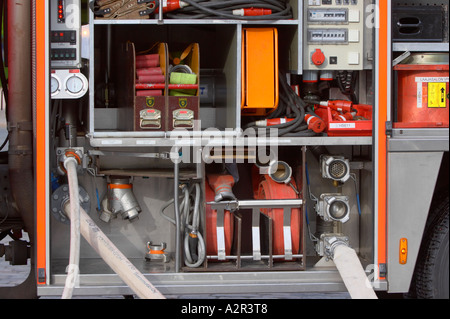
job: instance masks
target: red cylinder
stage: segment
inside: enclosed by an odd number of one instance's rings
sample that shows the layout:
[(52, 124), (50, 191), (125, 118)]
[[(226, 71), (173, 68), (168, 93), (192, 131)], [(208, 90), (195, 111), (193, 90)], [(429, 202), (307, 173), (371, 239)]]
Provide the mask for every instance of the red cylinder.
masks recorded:
[[(210, 205), (206, 205), (206, 247), (207, 255), (217, 256), (218, 252), (217, 245), (217, 210), (213, 210)], [(234, 220), (231, 211), (225, 211), (224, 216), (225, 247), (225, 251), (226, 255), (230, 255), (233, 241), (234, 225)], [(214, 202), (215, 193), (212, 189), (207, 181), (205, 183), (205, 198), (206, 202)]]
[[(283, 183), (278, 183), (274, 181), (266, 175), (264, 179), (260, 182), (256, 199), (297, 199), (298, 197), (296, 193), (291, 186)], [(262, 213), (263, 213), (271, 218), (273, 222), (273, 255), (285, 255), (284, 246), (284, 232), (283, 228), (284, 210), (283, 208), (275, 208), (273, 209), (261, 209)], [(296, 208), (291, 210), (291, 229), (292, 251), (293, 254), (299, 254), (301, 247), (301, 231), (302, 227), (301, 214), (301, 210)], [(294, 181), (292, 180), (292, 184), (296, 187)]]

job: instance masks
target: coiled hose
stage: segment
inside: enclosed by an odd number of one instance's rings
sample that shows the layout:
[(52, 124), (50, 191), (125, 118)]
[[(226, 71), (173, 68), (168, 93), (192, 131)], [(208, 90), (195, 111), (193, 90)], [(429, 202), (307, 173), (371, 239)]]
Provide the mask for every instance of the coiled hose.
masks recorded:
[[(181, 19), (198, 19), (213, 18), (217, 19), (262, 20), (292, 19), (292, 11), (289, 3), (285, 0), (225, 0), (221, 1), (201, 0), (182, 0), (190, 5), (189, 6), (170, 13), (165, 14), (168, 18)], [(242, 9), (245, 8), (262, 8), (272, 10), (272, 13), (268, 15), (256, 16), (239, 16), (233, 15), (232, 11), (236, 9)]]
[(201, 192), (199, 183), (195, 183), (189, 187), (184, 184), (182, 191), (183, 194), (178, 197), (180, 203), (178, 213), (179, 215), (177, 220), (165, 215), (164, 211), (175, 202), (174, 198), (164, 203), (160, 211), (161, 216), (176, 226), (178, 221), (181, 223), (177, 229), (182, 235), (184, 232), (184, 262), (187, 267), (199, 267), (204, 262), (206, 255), (206, 249), (204, 239), (199, 231), (200, 219), (200, 200)]

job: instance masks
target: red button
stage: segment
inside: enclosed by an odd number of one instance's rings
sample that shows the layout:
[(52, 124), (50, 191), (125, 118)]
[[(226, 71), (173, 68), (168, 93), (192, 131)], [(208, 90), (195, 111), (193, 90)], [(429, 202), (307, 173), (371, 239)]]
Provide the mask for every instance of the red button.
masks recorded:
[(321, 50), (320, 49), (316, 49), (312, 56), (312, 61), (314, 65), (318, 66), (322, 65), (325, 61), (325, 56)]

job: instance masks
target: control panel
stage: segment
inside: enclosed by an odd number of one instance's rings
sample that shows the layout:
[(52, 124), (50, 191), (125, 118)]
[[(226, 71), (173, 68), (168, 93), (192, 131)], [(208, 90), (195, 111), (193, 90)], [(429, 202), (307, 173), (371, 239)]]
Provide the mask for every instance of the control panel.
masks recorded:
[(365, 31), (364, 6), (365, 0), (305, 0), (304, 13), (304, 70), (360, 70), (364, 69), (364, 37)]
[(81, 47), (81, 36), (80, 32), (81, 28), (80, 13), (80, 0), (51, 0), (51, 20), (50, 43), (51, 43), (50, 56), (51, 64), (52, 68), (81, 68), (81, 55), (80, 51)]

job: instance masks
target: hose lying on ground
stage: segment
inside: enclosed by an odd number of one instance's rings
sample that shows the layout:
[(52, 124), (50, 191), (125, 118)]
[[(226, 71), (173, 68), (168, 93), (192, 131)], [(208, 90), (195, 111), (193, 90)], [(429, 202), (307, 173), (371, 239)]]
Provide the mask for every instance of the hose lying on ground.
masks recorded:
[[(80, 208), (80, 228), (81, 234), (98, 254), (129, 287), (139, 298), (146, 299), (166, 299), (145, 277), (115, 246), (81, 207)], [(66, 213), (68, 214), (70, 207), (70, 201), (66, 203), (64, 208)]]
[(339, 272), (352, 299), (377, 299), (377, 297), (369, 282), (355, 250), (345, 245), (337, 245), (334, 251), (333, 260)]

